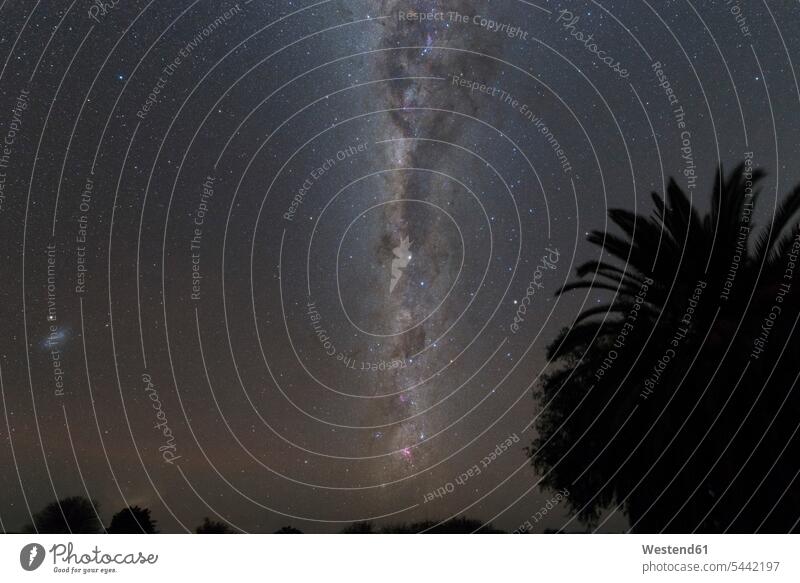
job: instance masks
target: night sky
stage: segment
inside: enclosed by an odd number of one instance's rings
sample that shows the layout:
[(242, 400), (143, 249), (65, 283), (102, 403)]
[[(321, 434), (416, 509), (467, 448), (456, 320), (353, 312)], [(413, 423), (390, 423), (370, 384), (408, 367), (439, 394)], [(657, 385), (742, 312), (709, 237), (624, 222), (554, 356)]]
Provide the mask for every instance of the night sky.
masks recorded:
[[(0, 5), (0, 376), (0, 529), (18, 532), (45, 503), (76, 494), (97, 500), (103, 522), (125, 505), (147, 506), (165, 533), (193, 530), (205, 515), (244, 531), (271, 532), (288, 523), (306, 532), (332, 532), (361, 519), (390, 523), (469, 516), (512, 532), (554, 496), (542, 489), (525, 453), (539, 409), (531, 390), (547, 368), (546, 345), (584, 309), (608, 297), (602, 292), (553, 295), (595, 251), (584, 239), (589, 230), (605, 228), (610, 206), (646, 212), (671, 175), (706, 210), (718, 162), (730, 169), (748, 156), (768, 173), (760, 211), (771, 214), (782, 193), (800, 181), (800, 90), (794, 65), (800, 63), (800, 4), (739, 0), (638, 2), (410, 1), (1, 0)], [(557, 529), (569, 519), (560, 505), (536, 523), (536, 530)], [(606, 531), (623, 531), (628, 520), (620, 514), (603, 523)]]

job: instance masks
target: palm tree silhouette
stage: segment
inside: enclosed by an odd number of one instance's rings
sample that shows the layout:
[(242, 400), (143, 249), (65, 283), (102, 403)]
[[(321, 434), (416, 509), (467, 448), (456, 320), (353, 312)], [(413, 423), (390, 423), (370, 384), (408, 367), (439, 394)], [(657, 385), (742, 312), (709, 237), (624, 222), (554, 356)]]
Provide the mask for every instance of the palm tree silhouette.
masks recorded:
[[(665, 200), (653, 193), (654, 211), (650, 217), (615, 208), (608, 215), (623, 235), (593, 231), (587, 239), (613, 258), (589, 261), (577, 269), (578, 280), (565, 286), (559, 293), (582, 289), (607, 291), (614, 295), (606, 304), (583, 311), (570, 328), (562, 330), (547, 350), (553, 365), (534, 393), (542, 408), (536, 422), (537, 436), (528, 451), (534, 465), (542, 474), (542, 486), (555, 490), (569, 488), (568, 505), (576, 519), (599, 527), (604, 513), (619, 509), (627, 514), (633, 530), (643, 532), (795, 531), (800, 513), (797, 478), (797, 425), (800, 403), (795, 387), (800, 363), (786, 357), (800, 348), (800, 335), (795, 331), (800, 305), (794, 266), (800, 246), (797, 214), (800, 209), (800, 187), (787, 196), (764, 228), (756, 229), (754, 218), (762, 173), (740, 165), (726, 179), (720, 169), (712, 194), (710, 212), (702, 218), (676, 182), (671, 179)], [(762, 339), (765, 321), (769, 327), (768, 342)]]
[(50, 503), (33, 516), (33, 523), (25, 526), (24, 531), (30, 533), (65, 534), (94, 534), (103, 532), (104, 528), (98, 516), (98, 503), (81, 496), (72, 496)]

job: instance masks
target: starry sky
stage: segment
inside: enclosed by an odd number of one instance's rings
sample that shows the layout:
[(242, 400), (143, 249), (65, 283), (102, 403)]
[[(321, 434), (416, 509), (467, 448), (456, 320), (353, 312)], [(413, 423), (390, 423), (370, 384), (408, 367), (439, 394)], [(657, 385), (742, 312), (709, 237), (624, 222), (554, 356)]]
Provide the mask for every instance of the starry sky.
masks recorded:
[[(650, 194), (674, 175), (703, 210), (719, 163), (729, 168), (750, 155), (766, 172), (764, 213), (799, 179), (800, 92), (795, 65), (800, 59), (798, 3), (731, 0), (640, 2), (489, 0), (410, 1), (0, 0), (0, 393), (0, 529), (14, 532), (51, 500), (79, 494), (97, 501), (103, 521), (125, 505), (148, 506), (165, 532), (185, 532), (209, 516), (243, 531), (268, 532), (288, 523), (306, 532), (335, 532), (354, 521), (407, 522), (469, 516), (514, 531), (551, 499), (525, 455), (539, 409), (530, 392), (548, 365), (544, 349), (559, 330), (605, 296), (600, 292), (553, 295), (594, 252), (585, 233), (605, 227), (609, 207), (649, 212)], [(535, 530), (556, 529), (568, 519), (563, 504), (536, 523)], [(626, 528), (622, 514), (603, 523), (608, 532)]]

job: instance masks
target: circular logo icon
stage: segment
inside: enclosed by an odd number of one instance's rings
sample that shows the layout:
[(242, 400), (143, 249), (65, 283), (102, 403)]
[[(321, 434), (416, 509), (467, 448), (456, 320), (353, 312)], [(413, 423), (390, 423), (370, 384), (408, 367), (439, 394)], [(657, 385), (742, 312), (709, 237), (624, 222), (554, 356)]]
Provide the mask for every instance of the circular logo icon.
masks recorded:
[(20, 553), (20, 563), (23, 569), (27, 571), (33, 571), (40, 567), (45, 558), (45, 550), (43, 546), (37, 543), (29, 543), (23, 547)]

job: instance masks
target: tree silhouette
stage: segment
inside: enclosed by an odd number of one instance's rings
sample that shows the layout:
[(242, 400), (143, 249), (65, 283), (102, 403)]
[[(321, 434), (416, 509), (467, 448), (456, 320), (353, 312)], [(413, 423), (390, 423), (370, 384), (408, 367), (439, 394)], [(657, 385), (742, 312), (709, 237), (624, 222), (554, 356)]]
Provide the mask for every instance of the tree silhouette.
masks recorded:
[(473, 519), (465, 517), (456, 517), (439, 524), (432, 521), (428, 521), (417, 523), (411, 525), (410, 532), (423, 532), (433, 534), (485, 534), (502, 533), (503, 531), (494, 528), (491, 523), (484, 524), (482, 520)]
[(376, 533), (376, 528), (374, 524), (370, 521), (361, 521), (350, 524), (341, 531), (342, 534), (372, 534)]
[(104, 528), (97, 514), (98, 503), (81, 496), (72, 496), (50, 503), (33, 516), (33, 523), (25, 526), (24, 531), (30, 533), (63, 534), (94, 534), (103, 532)]
[(440, 523), (430, 520), (408, 523), (400, 523), (390, 524), (379, 529), (373, 522), (365, 521), (353, 523), (340, 532), (350, 534), (403, 534), (424, 533), (439, 534), (443, 533), (462, 534), (477, 533), (481, 534), (488, 533), (499, 533), (504, 532), (493, 528), (491, 524), (485, 524), (479, 520), (462, 517), (457, 517)]
[(196, 534), (231, 534), (234, 532), (229, 525), (224, 522), (211, 520), (207, 517), (205, 517), (203, 523), (196, 528)]
[(156, 521), (151, 519), (150, 513), (150, 509), (143, 509), (138, 506), (132, 506), (123, 509), (113, 516), (110, 525), (106, 531), (111, 534), (153, 534), (158, 533), (156, 526)]
[(291, 526), (285, 526), (274, 532), (274, 534), (303, 534), (302, 531)]
[(800, 187), (788, 195), (776, 209), (768, 225), (756, 230), (754, 220), (761, 173), (741, 165), (725, 179), (720, 169), (711, 198), (711, 212), (702, 218), (673, 179), (668, 186), (666, 200), (653, 193), (654, 212), (650, 217), (615, 208), (608, 215), (623, 235), (595, 231), (587, 238), (616, 261), (592, 260), (577, 268), (578, 280), (565, 286), (559, 293), (580, 289), (609, 291), (613, 296), (607, 304), (584, 310), (569, 329), (562, 330), (547, 349), (553, 365), (534, 392), (541, 407), (536, 424), (538, 435), (528, 451), (545, 488), (570, 490), (567, 504), (576, 519), (597, 526), (604, 511), (618, 508), (627, 513), (634, 532), (717, 532), (796, 531), (800, 505), (796, 480), (800, 402), (796, 386), (800, 362), (790, 356), (800, 351), (798, 274)]

